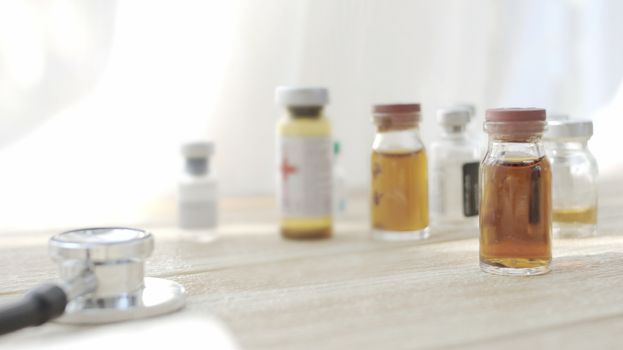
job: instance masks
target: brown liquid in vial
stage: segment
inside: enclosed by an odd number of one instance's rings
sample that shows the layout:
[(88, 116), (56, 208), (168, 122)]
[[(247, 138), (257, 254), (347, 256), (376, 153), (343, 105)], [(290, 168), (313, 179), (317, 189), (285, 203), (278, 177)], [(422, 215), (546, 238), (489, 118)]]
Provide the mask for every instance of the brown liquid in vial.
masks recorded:
[(482, 183), (483, 189), (480, 212), (480, 262), (493, 266), (505, 268), (531, 268), (547, 266), (551, 260), (551, 176), (550, 165), (546, 157), (535, 160), (504, 162), (498, 162), (491, 164), (483, 164), (482, 173)]
[(371, 210), (372, 228), (390, 231), (415, 231), (427, 228), (429, 222), (428, 211), (427, 157), (424, 149), (415, 152), (403, 153), (380, 153), (376, 151), (372, 153), (372, 187)]

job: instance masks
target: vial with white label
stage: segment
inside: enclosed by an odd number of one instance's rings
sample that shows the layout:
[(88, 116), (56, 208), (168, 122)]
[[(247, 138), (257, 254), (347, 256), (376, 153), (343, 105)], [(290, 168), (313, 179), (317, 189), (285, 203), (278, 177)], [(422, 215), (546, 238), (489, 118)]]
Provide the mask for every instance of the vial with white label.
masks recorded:
[(324, 107), (328, 102), (328, 92), (326, 88), (281, 86), (276, 89), (276, 103), (285, 108), (286, 112), (277, 125), (277, 148), (278, 200), (280, 211), (280, 230), (283, 237), (295, 239), (309, 239), (330, 237), (332, 233), (332, 189), (333, 185), (331, 129), (329, 121), (323, 114)]
[(479, 196), (479, 174), (480, 150), (477, 142), (467, 135), (466, 128), (471, 118), (472, 112), (467, 107), (455, 107), (437, 110), (437, 120), (442, 129), (441, 138), (430, 146), (430, 201), (431, 205), (430, 212), (433, 225), (443, 226), (469, 223), (475, 226), (478, 224)]
[(178, 186), (178, 221), (179, 227), (192, 233), (203, 236), (198, 238), (214, 238), (217, 224), (218, 211), (217, 182), (210, 172), (210, 158), (214, 152), (214, 144), (211, 142), (193, 142), (183, 145), (182, 152), (184, 159), (184, 170)]

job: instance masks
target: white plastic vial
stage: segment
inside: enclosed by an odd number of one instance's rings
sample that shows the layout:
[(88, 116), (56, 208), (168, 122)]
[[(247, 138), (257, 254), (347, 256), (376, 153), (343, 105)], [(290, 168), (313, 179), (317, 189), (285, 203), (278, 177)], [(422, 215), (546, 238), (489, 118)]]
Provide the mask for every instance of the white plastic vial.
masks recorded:
[(184, 170), (179, 183), (178, 192), (178, 223), (180, 228), (191, 231), (197, 234), (211, 236), (215, 236), (215, 229), (217, 225), (218, 209), (217, 181), (213, 177), (210, 172), (210, 158), (214, 152), (214, 144), (211, 142), (194, 142), (183, 145), (182, 149), (182, 153), (184, 157)]
[(476, 227), (478, 223), (479, 199), (479, 174), (480, 150), (477, 141), (469, 138), (466, 132), (466, 127), (471, 119), (472, 111), (468, 108), (463, 106), (446, 109), (440, 109), (437, 113), (437, 119), (442, 129), (441, 138), (430, 146), (430, 210), (432, 225), (442, 226), (469, 223)]

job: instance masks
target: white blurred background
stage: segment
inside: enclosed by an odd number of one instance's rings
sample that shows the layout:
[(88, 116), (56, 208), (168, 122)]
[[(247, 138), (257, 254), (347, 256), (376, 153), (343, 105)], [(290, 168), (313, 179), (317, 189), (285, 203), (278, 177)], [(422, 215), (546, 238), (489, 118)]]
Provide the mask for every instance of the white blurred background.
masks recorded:
[(480, 131), (485, 108), (508, 106), (538, 106), (579, 119), (593, 118), (597, 127), (591, 144), (605, 178), (622, 170), (620, 129), (623, 123), (623, 2), (618, 0), (472, 0), (235, 0), (222, 1), (0, 0), (0, 230), (37, 229), (86, 225), (172, 223), (176, 182), (181, 169), (179, 147), (183, 142), (199, 138), (215, 140), (217, 149), (214, 165), (223, 197), (271, 195), (274, 187), (274, 125), (281, 112), (273, 103), (274, 86), (285, 84), (321, 85), (330, 88), (332, 102), (327, 111), (343, 150), (341, 161), (351, 191), (366, 191), (368, 180), (368, 159), (373, 130), (370, 120), (370, 105), (381, 102), (422, 102), (424, 111), (422, 136), (429, 143), (439, 134), (434, 118), (435, 109), (457, 103), (475, 103), (479, 114), (472, 126), (473, 137), (485, 138)]

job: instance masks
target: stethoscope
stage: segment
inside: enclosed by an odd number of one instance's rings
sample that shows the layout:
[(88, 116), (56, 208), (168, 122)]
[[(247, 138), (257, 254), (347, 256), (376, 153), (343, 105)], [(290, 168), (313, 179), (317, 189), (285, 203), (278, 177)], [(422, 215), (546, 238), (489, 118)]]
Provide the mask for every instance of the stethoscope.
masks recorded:
[(76, 324), (101, 324), (148, 317), (172, 312), (184, 306), (186, 293), (183, 286), (175, 282), (159, 278), (144, 277), (144, 263), (154, 250), (154, 239), (151, 233), (137, 229), (112, 227), (114, 228), (92, 228), (69, 231), (53, 236), (49, 241), (49, 254), (59, 265), (60, 282), (38, 286), (28, 292), (21, 300), (0, 309), (0, 335), (26, 327), (39, 325), (53, 319), (61, 323)]

